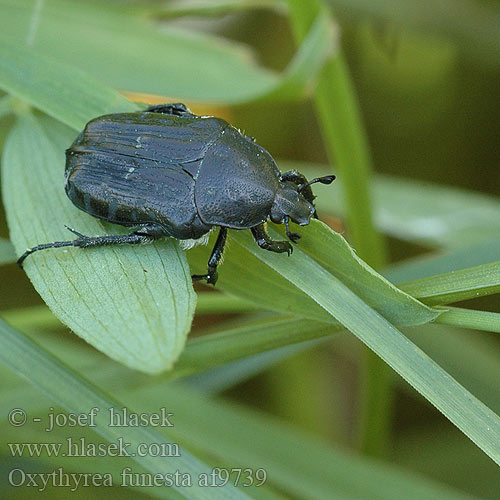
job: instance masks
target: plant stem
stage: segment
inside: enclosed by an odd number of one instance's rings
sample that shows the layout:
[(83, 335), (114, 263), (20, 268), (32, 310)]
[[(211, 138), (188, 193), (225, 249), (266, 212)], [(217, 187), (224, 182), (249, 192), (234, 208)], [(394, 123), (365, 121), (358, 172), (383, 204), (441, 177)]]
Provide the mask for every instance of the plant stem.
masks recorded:
[[(358, 104), (344, 57), (339, 50), (326, 64), (318, 83), (314, 98), (314, 103), (324, 137), (326, 149), (331, 160), (335, 160), (338, 173), (342, 179), (345, 192), (347, 221), (350, 239), (359, 256), (377, 270), (386, 264), (385, 248), (381, 235), (375, 230), (372, 219), (372, 203), (370, 190), (371, 174), (372, 169), (369, 148), (362, 124)], [(360, 417), (357, 430), (360, 447), (364, 453), (371, 455), (381, 455), (386, 449), (391, 416), (392, 400), (388, 365), (367, 349), (361, 375), (359, 402)], [(320, 0), (305, 2), (301, 0), (289, 0), (290, 16), (295, 38), (299, 42), (303, 39), (316, 16), (327, 10)]]

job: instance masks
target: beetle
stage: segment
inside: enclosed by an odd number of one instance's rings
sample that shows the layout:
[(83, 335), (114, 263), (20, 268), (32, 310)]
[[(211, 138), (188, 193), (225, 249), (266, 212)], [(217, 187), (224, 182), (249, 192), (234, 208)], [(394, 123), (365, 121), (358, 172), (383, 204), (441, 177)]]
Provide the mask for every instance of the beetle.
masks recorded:
[(206, 241), (213, 227), (219, 227), (218, 237), (209, 259), (206, 274), (191, 276), (194, 281), (204, 280), (213, 285), (218, 279), (217, 268), (222, 256), (228, 229), (250, 229), (257, 244), (262, 248), (274, 252), (291, 254), (293, 249), (289, 241), (272, 241), (266, 230), (266, 220), (285, 224), (287, 237), (295, 244), (301, 236), (290, 231), (289, 221), (305, 226), (316, 213), (311, 185), (317, 183), (330, 184), (336, 176), (330, 175), (309, 180), (295, 170), (281, 173), (271, 155), (253, 140), (221, 118), (194, 115), (182, 102), (149, 106), (145, 111), (104, 115), (91, 120), (66, 152), (65, 192), (75, 206), (93, 216), (119, 225), (133, 227), (133, 231), (127, 235), (86, 236), (68, 227), (78, 238), (72, 240), (41, 244), (27, 250), (18, 260), (19, 266), (32, 253), (44, 249), (70, 246), (88, 248), (108, 245), (149, 243), (164, 237), (176, 238), (187, 247)]

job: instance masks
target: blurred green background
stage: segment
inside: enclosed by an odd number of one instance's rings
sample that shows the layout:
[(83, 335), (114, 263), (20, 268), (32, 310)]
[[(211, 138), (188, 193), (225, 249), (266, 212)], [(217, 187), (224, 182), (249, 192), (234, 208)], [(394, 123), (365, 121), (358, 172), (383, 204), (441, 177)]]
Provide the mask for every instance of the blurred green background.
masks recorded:
[[(332, 0), (330, 4), (339, 25), (340, 40), (356, 92), (376, 173), (442, 184), (496, 196), (500, 195), (500, 4), (497, 0), (396, 1)], [(307, 351), (278, 364), (224, 392), (225, 397), (265, 411), (320, 436), (325, 441), (356, 450), (357, 393), (359, 386), (360, 343), (353, 337), (343, 333), (333, 341)], [(388, 463), (426, 476), (481, 498), (498, 499), (500, 490), (500, 475), (496, 465), (423, 399), (395, 376), (396, 393), (389, 449), (383, 455)], [(288, 161), (327, 164), (328, 158), (312, 102), (307, 99), (299, 102), (265, 101), (231, 106), (186, 100), (192, 109), (223, 116), (252, 136), (281, 163)], [(276, 71), (282, 71), (296, 50), (288, 19), (282, 11), (257, 7), (215, 16), (164, 16), (164, 23), (195, 32), (207, 32), (248, 46), (258, 62)], [(480, 336), (478, 348), (492, 364), (491, 375), (499, 377), (500, 345), (498, 334), (458, 331), (445, 326), (435, 325), (410, 330), (409, 337), (424, 342), (428, 353), (458, 379), (468, 362), (468, 351), (460, 341), (472, 335)], [(0, 309), (5, 310), (43, 303), (23, 272), (13, 264), (1, 267), (0, 292)], [(426, 254), (430, 249), (424, 245), (387, 236), (391, 263)], [(437, 345), (433, 353), (433, 336), (455, 335), (456, 354), (452, 363)], [(498, 295), (469, 301), (467, 305), (476, 309), (500, 312)], [(238, 316), (200, 316), (195, 317), (194, 330), (230, 319), (237, 322)], [(324, 213), (326, 220), (349, 239), (349, 229), (341, 218)], [(0, 119), (0, 149), (14, 120), (8, 114)], [(499, 394), (476, 394), (496, 412), (500, 409)], [(159, 5), (163, 2), (115, 2), (126, 10)], [(0, 237), (9, 238), (4, 211), (0, 208)], [(4, 498), (20, 498), (13, 492)], [(166, 96), (170, 101), (184, 96)]]

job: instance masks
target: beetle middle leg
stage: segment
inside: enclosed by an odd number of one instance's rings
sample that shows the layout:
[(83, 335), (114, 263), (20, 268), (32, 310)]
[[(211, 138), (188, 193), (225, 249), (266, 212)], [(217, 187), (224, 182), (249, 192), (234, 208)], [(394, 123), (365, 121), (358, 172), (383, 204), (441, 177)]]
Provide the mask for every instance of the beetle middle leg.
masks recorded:
[(192, 275), (192, 280), (195, 281), (206, 280), (207, 284), (211, 284), (215, 285), (218, 278), (217, 267), (220, 262), (223, 252), (227, 237), (227, 228), (223, 227), (220, 227), (219, 233), (215, 244), (208, 262), (207, 274), (203, 275)]
[(289, 257), (293, 251), (292, 245), (286, 241), (278, 241), (272, 240), (266, 230), (265, 223), (263, 223), (251, 228), (251, 230), (255, 240), (260, 247), (266, 250), (272, 251), (278, 253), (282, 253), (287, 252)]
[(154, 224), (146, 224), (135, 231), (127, 235), (117, 235), (87, 236), (82, 234), (66, 226), (66, 228), (78, 237), (74, 240), (62, 241), (38, 245), (32, 248), (27, 249), (21, 257), (17, 261), (18, 265), (22, 267), (23, 262), (28, 256), (37, 251), (45, 249), (75, 246), (73, 247), (86, 248), (124, 244), (140, 244), (151, 243), (156, 240), (169, 236), (162, 226)]

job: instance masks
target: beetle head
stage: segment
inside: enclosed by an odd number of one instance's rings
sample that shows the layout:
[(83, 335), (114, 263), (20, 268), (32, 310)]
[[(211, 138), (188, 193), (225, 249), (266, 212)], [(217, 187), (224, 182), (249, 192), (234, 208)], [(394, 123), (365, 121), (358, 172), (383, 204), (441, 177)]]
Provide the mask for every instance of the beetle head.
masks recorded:
[(305, 225), (309, 224), (311, 218), (315, 212), (313, 204), (306, 200), (304, 196), (297, 190), (297, 186), (289, 182), (280, 182), (271, 211), (270, 217), (273, 223), (283, 223), (286, 218), (290, 218), (294, 223), (301, 225)]

